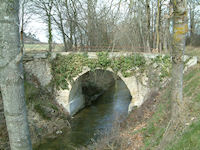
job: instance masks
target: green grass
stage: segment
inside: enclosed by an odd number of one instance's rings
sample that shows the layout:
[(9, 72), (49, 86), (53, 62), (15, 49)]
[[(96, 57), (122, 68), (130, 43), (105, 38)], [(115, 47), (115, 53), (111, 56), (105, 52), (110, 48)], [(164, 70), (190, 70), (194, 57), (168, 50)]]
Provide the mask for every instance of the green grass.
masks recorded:
[(182, 136), (181, 136), (171, 144), (173, 146), (169, 146), (168, 149), (169, 150), (200, 150), (200, 107), (200, 66), (198, 66), (186, 74), (184, 78), (184, 92), (185, 90), (184, 94), (185, 98), (189, 103), (188, 109), (187, 110), (190, 116), (190, 118), (195, 117), (196, 119), (196, 121), (192, 123), (189, 127), (188, 126), (183, 134), (182, 132)]
[(34, 86), (35, 85), (28, 83), (30, 82), (25, 81), (24, 84), (25, 89), (25, 93), (26, 101), (27, 105), (29, 105), (33, 103), (37, 103), (35, 102), (37, 101), (40, 94), (40, 90)]
[(195, 96), (194, 100), (195, 102), (199, 102), (200, 104), (200, 93), (199, 93)]
[(34, 108), (37, 113), (44, 119), (48, 120), (52, 119), (45, 113), (44, 109), (40, 103), (39, 103), (35, 105), (34, 104)]
[(147, 125), (146, 127), (142, 129), (142, 133), (144, 138), (144, 147), (141, 148), (145, 150), (148, 149), (153, 149), (159, 144), (163, 134), (167, 125), (167, 123), (169, 112), (171, 101), (168, 99), (170, 95), (170, 90), (169, 88), (165, 90), (164, 91), (164, 92), (160, 98), (163, 101), (157, 106), (156, 110), (151, 118), (147, 121)]
[(195, 47), (187, 46), (186, 49), (185, 54), (191, 56), (200, 56), (200, 47)]
[(200, 150), (200, 120), (197, 120), (199, 121), (193, 123), (193, 124), (189, 126), (187, 130), (176, 143), (174, 143), (172, 147), (168, 148), (168, 150)]
[(200, 73), (200, 70), (198, 69), (193, 69), (191, 70), (187, 73), (188, 74), (184, 76), (184, 82), (186, 82), (193, 78), (195, 74)]
[[(187, 121), (191, 122), (191, 118), (195, 117), (195, 121), (189, 125), (191, 126), (185, 126), (185, 130), (182, 134), (181, 131), (177, 131), (176, 135), (182, 135), (175, 138), (177, 139), (172, 139), (172, 143), (171, 144), (167, 146), (167, 150), (200, 150), (200, 66), (197, 66), (187, 72), (184, 76), (184, 86), (183, 90), (184, 94), (184, 99), (188, 101), (187, 111), (188, 117), (187, 116)], [(140, 149), (150, 149), (154, 150), (159, 144), (162, 138), (167, 126), (170, 116), (170, 104), (171, 102), (169, 98), (170, 96), (170, 85), (169, 87), (165, 89), (159, 98), (160, 100), (159, 104), (158, 104), (154, 113), (151, 118), (147, 121), (147, 126), (139, 131), (143, 134), (143, 140), (144, 146)]]
[[(25, 52), (34, 51), (48, 51), (49, 47), (49, 45), (47, 44), (25, 44), (24, 47)], [(63, 44), (53, 44), (53, 51), (63, 51), (64, 48)]]
[(49, 96), (50, 95), (48, 95), (44, 93), (42, 93), (40, 89), (35, 87), (34, 85), (26, 81), (25, 81), (24, 85), (25, 89), (25, 93), (26, 101), (27, 106), (31, 109), (31, 108), (35, 108), (34, 109), (43, 119), (50, 120), (49, 114), (46, 113), (44, 107), (47, 107), (52, 109), (56, 111), (57, 112), (59, 111), (56, 105), (53, 103), (52, 102)]
[(199, 150), (200, 148), (200, 112), (199, 114), (200, 106), (200, 66), (194, 68), (192, 68), (194, 69), (185, 74), (184, 79), (184, 96), (185, 98), (188, 102), (189, 103), (187, 111), (190, 116), (190, 118), (194, 117), (198, 119), (194, 122), (188, 127), (186, 129), (184, 133), (183, 132), (181, 137), (180, 137), (172, 143), (172, 146), (169, 146), (168, 150)]
[(197, 90), (196, 87), (197, 89), (199, 85), (200, 87), (200, 78), (198, 77), (195, 78), (189, 82), (188, 83), (184, 88), (183, 91), (186, 96), (192, 96), (192, 94)]
[(194, 68), (187, 73), (186, 74), (184, 77), (184, 87), (183, 91), (185, 96), (188, 97), (190, 97), (195, 94), (200, 92), (200, 71), (199, 67), (195, 67), (197, 68)]

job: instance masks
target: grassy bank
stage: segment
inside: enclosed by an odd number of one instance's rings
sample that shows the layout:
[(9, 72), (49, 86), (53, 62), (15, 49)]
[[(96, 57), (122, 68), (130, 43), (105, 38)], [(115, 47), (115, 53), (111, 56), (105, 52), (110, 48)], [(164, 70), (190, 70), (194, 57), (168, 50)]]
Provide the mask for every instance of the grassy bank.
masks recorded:
[[(158, 145), (160, 144), (162, 138), (165, 133), (168, 126), (170, 120), (171, 110), (171, 100), (169, 99), (171, 88), (169, 84), (167, 87), (159, 91), (159, 93), (154, 93), (140, 108), (136, 109), (130, 114), (128, 119), (123, 125), (117, 126), (113, 129), (113, 132), (96, 141), (91, 145), (82, 149), (99, 150), (153, 150), (158, 149)], [(170, 145), (166, 145), (166, 150), (200, 150), (200, 86), (200, 64), (199, 64), (187, 71), (184, 75), (184, 82), (183, 89), (185, 105), (185, 112), (184, 110), (185, 120), (183, 126), (183, 128), (179, 129), (174, 132), (175, 138), (171, 140)], [(199, 48), (195, 49), (187, 49), (186, 53), (193, 56), (200, 56), (200, 49)]]
[[(198, 65), (187, 72), (184, 76), (184, 101), (186, 102), (185, 111), (185, 124), (183, 130), (177, 130), (175, 133), (174, 131), (175, 139), (171, 139), (171, 144), (167, 146), (166, 147), (167, 150), (199, 150), (200, 148), (200, 112), (199, 114), (200, 106), (200, 65)], [(168, 123), (170, 119), (170, 108), (171, 110), (169, 97), (170, 91), (170, 87), (169, 87), (163, 91), (161, 95), (158, 99), (159, 101), (153, 114), (146, 122), (146, 126), (141, 129), (141, 131), (136, 131), (141, 133), (143, 138), (143, 146), (140, 147), (140, 149), (156, 149), (160, 142), (167, 127)]]
[(186, 53), (186, 55), (195, 56), (199, 56), (200, 58), (200, 47), (187, 46), (186, 49), (185, 55)]
[(184, 98), (186, 102), (187, 106), (186, 111), (186, 119), (185, 128), (184, 132), (181, 132), (179, 137), (178, 137), (170, 144), (173, 146), (168, 146), (167, 150), (168, 149), (173, 150), (184, 150), (182, 149), (189, 150), (199, 150), (200, 148), (200, 102), (200, 65), (198, 65), (187, 73), (185, 74), (184, 81)]

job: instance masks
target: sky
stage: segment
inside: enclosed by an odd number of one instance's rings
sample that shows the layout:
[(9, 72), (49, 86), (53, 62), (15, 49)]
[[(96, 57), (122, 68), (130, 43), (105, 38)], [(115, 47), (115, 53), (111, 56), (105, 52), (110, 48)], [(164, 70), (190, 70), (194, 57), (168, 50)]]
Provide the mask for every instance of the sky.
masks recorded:
[(47, 36), (46, 27), (45, 27), (46, 25), (44, 23), (40, 22), (37, 20), (31, 20), (26, 27), (25, 30), (26, 33), (31, 33), (35, 35), (36, 35), (37, 38), (42, 42), (46, 42), (48, 41)]
[[(34, 19), (30, 21), (25, 28), (25, 32), (27, 33), (31, 33), (35, 35), (37, 39), (38, 39), (42, 42), (48, 43), (46, 42), (48, 42), (47, 29), (46, 24), (41, 21), (38, 19)], [(59, 33), (54, 30), (53, 31), (53, 40), (57, 43), (62, 43), (61, 39), (60, 38)]]

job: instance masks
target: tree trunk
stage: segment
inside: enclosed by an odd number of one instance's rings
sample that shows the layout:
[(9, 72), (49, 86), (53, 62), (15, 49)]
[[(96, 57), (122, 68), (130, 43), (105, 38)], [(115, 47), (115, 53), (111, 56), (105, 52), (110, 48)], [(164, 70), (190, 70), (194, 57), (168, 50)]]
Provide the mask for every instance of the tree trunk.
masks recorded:
[[(172, 63), (172, 79), (173, 83), (172, 90), (172, 99), (175, 107), (178, 107), (178, 104), (183, 102), (182, 89), (183, 83), (183, 69), (184, 65), (183, 60), (184, 52), (185, 48), (186, 34), (188, 32), (187, 21), (186, 23), (187, 15), (186, 0), (174, 0), (173, 3), (174, 14), (173, 27), (173, 40)], [(175, 112), (176, 108), (173, 108), (174, 111), (172, 112)]]
[(64, 51), (67, 51), (67, 47), (66, 38), (64, 28), (63, 22), (61, 17), (60, 19), (60, 28), (62, 35), (64, 47)]
[(190, 13), (190, 44), (193, 45), (194, 33), (195, 24), (194, 21), (194, 6), (193, 2), (190, 2), (190, 9), (189, 7), (190, 11), (189, 9)]
[(154, 11), (154, 7), (152, 6), (154, 6), (152, 1), (151, 0), (152, 11), (151, 9), (152, 13), (151, 15), (152, 19), (151, 17), (152, 23), (152, 31), (151, 40), (152, 38), (151, 43), (151, 47), (154, 48), (155, 48), (155, 32), (154, 34), (155, 28), (155, 24)]
[(182, 102), (183, 101), (182, 90), (183, 70), (184, 65), (183, 62), (183, 57), (185, 48), (186, 34), (188, 30), (186, 21), (187, 17), (187, 11), (186, 4), (186, 0), (174, 0), (173, 5), (174, 12), (173, 29), (173, 42), (172, 61), (172, 65), (173, 65), (172, 69), (172, 74), (173, 86), (172, 97), (173, 101), (180, 102)]
[(156, 49), (158, 50), (159, 49), (160, 37), (159, 31), (160, 29), (160, 0), (157, 0), (157, 12), (156, 25), (156, 40), (157, 38), (156, 43)]
[(52, 35), (53, 37), (52, 32), (52, 22), (51, 18), (52, 20), (50, 12), (48, 15), (47, 13), (48, 19), (48, 40), (49, 48), (49, 52), (52, 52), (53, 47), (52, 46), (52, 40), (53, 42)]
[(31, 150), (31, 144), (29, 131), (27, 117), (26, 107), (24, 94), (23, 73), (22, 57), (22, 53), (20, 53), (20, 45), (19, 22), (18, 14), (19, 8), (19, 0), (12, 1), (8, 0), (1, 1), (0, 10), (1, 10), (0, 15), (0, 56), (0, 86), (2, 94), (4, 106), (4, 113), (6, 120), (7, 128), (9, 135), (10, 146), (12, 150)]
[(25, 0), (23, 1), (21, 7), (22, 5), (21, 12), (21, 25), (20, 38), (21, 48), (21, 52), (24, 53), (24, 19), (25, 13), (24, 15), (25, 11), (24, 13), (25, 9), (24, 11), (25, 7), (25, 5), (26, 1)]
[[(62, 18), (62, 15), (60, 11), (59, 8), (57, 8), (57, 10), (59, 14), (58, 16), (59, 16), (60, 24), (58, 26), (60, 26), (60, 29), (62, 34), (63, 44), (64, 44), (64, 51), (67, 51), (66, 35), (65, 35), (65, 31), (64, 30), (63, 18)], [(57, 6), (58, 7), (58, 6)]]
[[(72, 49), (74, 45), (73, 34), (74, 34), (73, 29), (73, 21), (70, 21), (70, 44), (69, 48)], [(72, 20), (71, 16), (70, 19), (71, 20)]]
[(187, 14), (187, 7), (186, 0), (173, 0), (173, 12), (174, 16), (173, 21), (173, 37), (172, 66), (172, 88), (171, 92), (172, 108), (172, 112), (171, 116), (170, 125), (164, 136), (162, 142), (161, 140), (160, 148), (164, 150), (164, 146), (169, 145), (171, 139), (172, 141), (174, 137), (174, 131), (181, 127), (181, 126), (184, 122), (183, 107), (184, 109), (183, 95), (182, 91), (183, 87), (183, 66), (184, 68), (183, 57), (185, 48), (186, 34), (188, 32), (186, 20)]
[(64, 51), (67, 51), (67, 45), (65, 35), (64, 31), (62, 31), (62, 34), (64, 46)]
[(92, 0), (87, 0), (88, 9), (87, 12), (88, 10), (87, 27), (88, 35), (89, 45), (92, 46), (96, 46), (96, 39), (97, 37), (95, 35), (96, 30), (95, 25), (95, 17), (96, 13), (95, 9), (96, 5), (96, 1)]
[(150, 7), (149, 0), (146, 0), (146, 8), (147, 22), (147, 49), (149, 53), (151, 51), (150, 46), (150, 20), (151, 22), (150, 13)]

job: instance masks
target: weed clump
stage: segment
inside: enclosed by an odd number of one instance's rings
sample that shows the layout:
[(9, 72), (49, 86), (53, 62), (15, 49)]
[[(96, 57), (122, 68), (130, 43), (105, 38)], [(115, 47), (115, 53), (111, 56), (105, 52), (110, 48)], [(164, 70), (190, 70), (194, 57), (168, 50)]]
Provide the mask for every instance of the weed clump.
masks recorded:
[(97, 53), (97, 59), (92, 59), (87, 57), (89, 56), (86, 53), (82, 54), (70, 54), (66, 56), (58, 55), (57, 56), (53, 61), (52, 59), (52, 68), (53, 80), (52, 82), (58, 90), (59, 88), (64, 89), (68, 89), (69, 83), (73, 82), (73, 78), (75, 77), (82, 72), (84, 67), (89, 67), (91, 71), (95, 71), (95, 69), (101, 69), (106, 70), (104, 69), (110, 68), (114, 71), (113, 72), (117, 74), (119, 72), (125, 77), (129, 77), (138, 74), (143, 73), (147, 70), (149, 65), (154, 65), (152, 64), (157, 63), (161, 70), (160, 78), (164, 78), (170, 75), (171, 62), (170, 57), (164, 56), (159, 56), (151, 60), (151, 63), (147, 63), (147, 62), (144, 56), (138, 54), (134, 54), (129, 56), (124, 56), (112, 58), (109, 57), (109, 53), (107, 52), (101, 52)]

